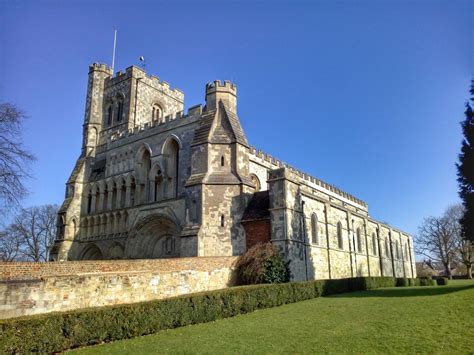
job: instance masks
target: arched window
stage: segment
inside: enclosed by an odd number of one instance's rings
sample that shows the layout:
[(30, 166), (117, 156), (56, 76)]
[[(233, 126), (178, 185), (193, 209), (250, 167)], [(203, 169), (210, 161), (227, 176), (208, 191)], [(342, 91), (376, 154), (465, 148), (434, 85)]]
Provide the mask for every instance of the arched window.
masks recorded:
[(225, 164), (225, 160), (224, 156), (221, 156), (221, 166), (223, 167)]
[(225, 225), (225, 218), (224, 214), (222, 214), (220, 219), (220, 223), (221, 227), (224, 227)]
[(119, 98), (117, 101), (117, 113), (116, 120), (117, 122), (121, 122), (123, 117), (123, 98)]
[(75, 219), (72, 219), (71, 224), (71, 234), (73, 238), (76, 238), (77, 228), (77, 223)]
[(167, 141), (163, 150), (163, 154), (166, 160), (166, 170), (165, 170), (167, 177), (166, 197), (173, 198), (177, 196), (178, 190), (178, 184), (179, 156), (179, 144), (174, 138)]
[(360, 254), (362, 251), (362, 240), (360, 228), (357, 228), (356, 232), (357, 242), (357, 250)]
[(316, 213), (313, 213), (311, 217), (311, 225), (312, 239), (312, 243), (315, 244), (319, 244), (318, 231), (318, 219)]
[(109, 104), (107, 108), (106, 125), (107, 126), (111, 126), (113, 117), (113, 108), (112, 104)]
[(141, 203), (151, 200), (152, 196), (150, 196), (150, 186), (149, 175), (151, 168), (151, 155), (149, 150), (145, 148), (141, 148), (143, 149), (139, 162), (139, 169), (137, 178), (139, 182), (139, 199)]
[(376, 256), (377, 256), (378, 252), (377, 254), (377, 239), (375, 233), (372, 233), (372, 247), (373, 255)]
[(90, 214), (91, 213), (92, 205), (92, 193), (90, 190), (87, 197), (87, 214)]
[(255, 190), (256, 192), (260, 191), (261, 187), (260, 181), (256, 175), (255, 174), (251, 174), (250, 177), (251, 181), (255, 186)]
[(163, 115), (163, 111), (160, 105), (156, 103), (152, 105), (152, 119), (153, 121), (157, 121), (161, 120)]
[(343, 249), (343, 244), (342, 227), (342, 223), (340, 222), (338, 222), (337, 227), (337, 233), (338, 247), (339, 249)]

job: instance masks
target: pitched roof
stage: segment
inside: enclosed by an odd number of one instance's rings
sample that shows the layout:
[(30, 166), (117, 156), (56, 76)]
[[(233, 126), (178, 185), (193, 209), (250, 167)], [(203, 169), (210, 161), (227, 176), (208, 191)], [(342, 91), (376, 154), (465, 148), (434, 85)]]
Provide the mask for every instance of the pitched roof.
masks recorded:
[(210, 111), (202, 115), (200, 122), (200, 124), (195, 131), (194, 137), (192, 145), (197, 145), (209, 142), (210, 143), (231, 143), (236, 142), (248, 147), (248, 142), (246, 138), (237, 115), (228, 109), (224, 103), (220, 100), (218, 110)]

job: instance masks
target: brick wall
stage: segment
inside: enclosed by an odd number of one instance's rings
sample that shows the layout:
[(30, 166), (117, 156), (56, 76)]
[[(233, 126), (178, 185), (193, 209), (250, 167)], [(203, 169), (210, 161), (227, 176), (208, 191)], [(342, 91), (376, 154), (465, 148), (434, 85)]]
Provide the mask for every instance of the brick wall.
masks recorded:
[(249, 221), (242, 223), (245, 231), (246, 237), (246, 246), (247, 250), (257, 243), (269, 242), (271, 238), (271, 225), (269, 219), (264, 219), (266, 220), (261, 220)]
[(141, 260), (61, 262), (39, 263), (0, 263), (0, 319), (58, 311), (66, 311), (80, 308), (139, 302), (170, 297), (184, 294), (224, 288), (234, 285), (234, 264), (237, 257), (198, 257), (192, 258)]

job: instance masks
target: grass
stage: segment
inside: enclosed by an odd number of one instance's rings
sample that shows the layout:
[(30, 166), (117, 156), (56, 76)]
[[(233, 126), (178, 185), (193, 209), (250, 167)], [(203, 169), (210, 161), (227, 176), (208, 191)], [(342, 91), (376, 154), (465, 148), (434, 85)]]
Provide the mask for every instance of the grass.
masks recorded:
[(344, 294), (295, 303), (209, 323), (162, 331), (157, 334), (75, 350), (75, 352), (88, 354), (207, 353), (392, 353), (423, 353), (466, 354), (474, 352), (474, 280), (453, 280), (448, 286), (390, 288)]

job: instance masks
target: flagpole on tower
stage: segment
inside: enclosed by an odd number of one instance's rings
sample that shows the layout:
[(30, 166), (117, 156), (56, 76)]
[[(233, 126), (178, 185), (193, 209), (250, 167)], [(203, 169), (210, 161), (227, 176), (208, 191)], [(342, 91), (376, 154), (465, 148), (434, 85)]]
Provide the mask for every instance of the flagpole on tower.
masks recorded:
[(114, 42), (113, 49), (112, 66), (112, 73), (114, 73), (115, 58), (116, 44), (117, 30), (114, 30)]

